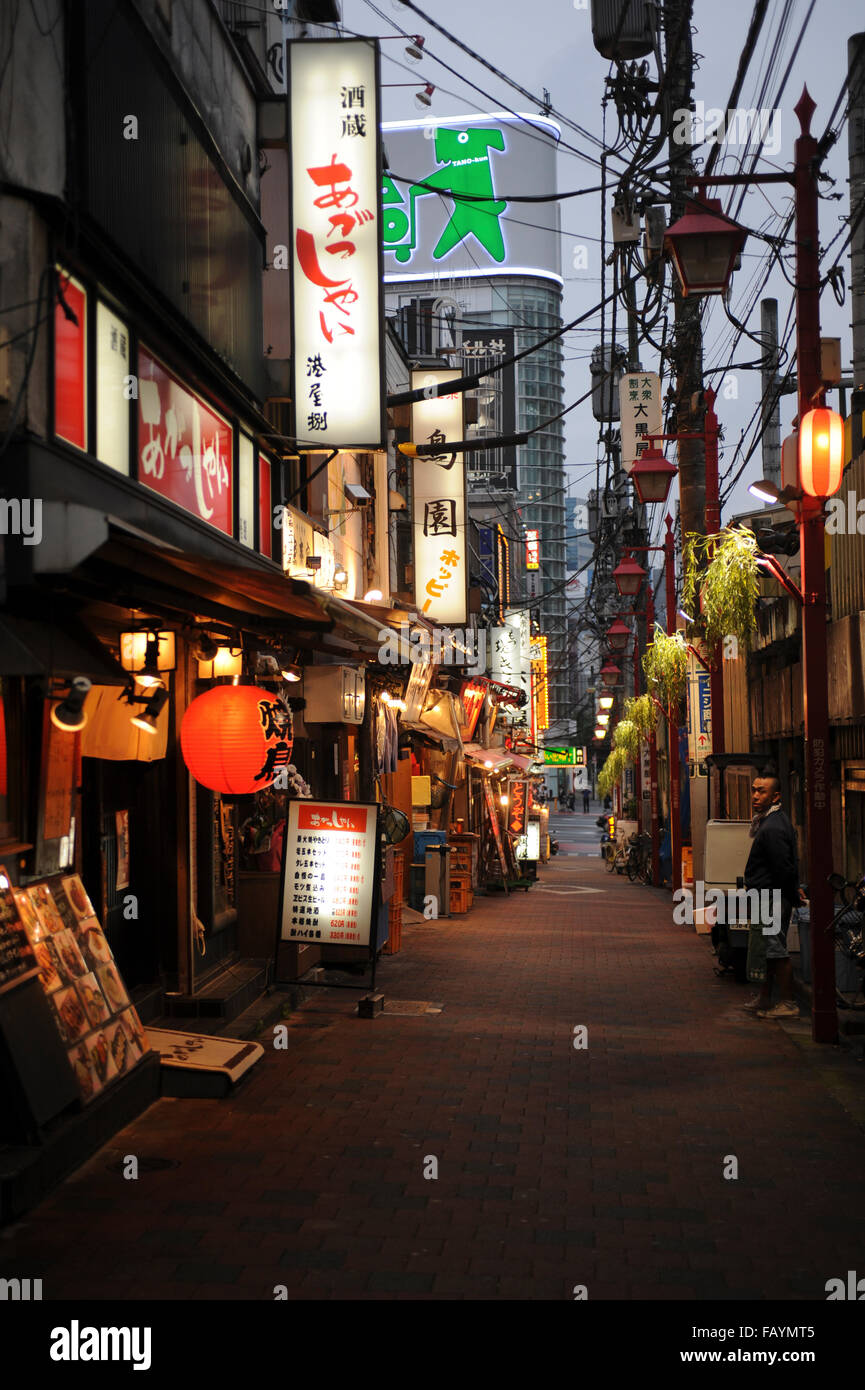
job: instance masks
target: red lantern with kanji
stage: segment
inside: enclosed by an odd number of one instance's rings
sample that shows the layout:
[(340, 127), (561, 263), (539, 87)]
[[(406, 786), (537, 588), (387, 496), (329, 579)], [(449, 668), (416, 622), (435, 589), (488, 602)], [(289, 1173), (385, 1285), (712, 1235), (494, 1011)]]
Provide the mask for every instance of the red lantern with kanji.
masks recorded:
[(225, 795), (242, 795), (258, 791), (271, 785), (280, 771), (289, 764), (292, 745), (290, 715), (283, 704), (263, 689), (250, 685), (224, 685), (214, 687), (196, 698), (188, 707), (182, 721), (180, 735), (183, 758), (192, 776), (205, 787)]

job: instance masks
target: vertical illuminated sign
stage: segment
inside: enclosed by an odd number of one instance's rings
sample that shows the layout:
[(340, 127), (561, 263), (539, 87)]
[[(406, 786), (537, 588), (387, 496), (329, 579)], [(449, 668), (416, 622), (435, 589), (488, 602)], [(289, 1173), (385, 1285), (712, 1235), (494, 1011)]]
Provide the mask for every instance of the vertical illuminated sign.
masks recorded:
[(130, 374), (129, 339), (127, 325), (100, 301), (96, 313), (96, 453), (101, 462), (124, 474), (129, 474), (130, 412), (129, 400), (126, 392), (127, 378)]
[(549, 728), (547, 636), (537, 635), (532, 642), (532, 672), (534, 723), (536, 732), (541, 732)]
[[(412, 403), (412, 438), (415, 445), (443, 443), (441, 454), (414, 459), (413, 469), (414, 601), (419, 610), (433, 622), (454, 626), (465, 625), (467, 613), (466, 489), (464, 455), (448, 451), (445, 441), (460, 441), (463, 437), (463, 399), (461, 393), (431, 397)], [(459, 370), (412, 371), (411, 390), (436, 386), (461, 377)]]
[(526, 531), (526, 569), (529, 571), (536, 571), (540, 569), (539, 554), (539, 531), (531, 529)]
[(84, 451), (88, 449), (87, 420), (87, 338), (86, 334), (87, 296), (84, 286), (58, 266), (57, 271), (58, 297), (54, 313), (55, 359), (54, 432), (56, 436)]
[(337, 447), (384, 448), (381, 216), (378, 45), (372, 40), (308, 39), (289, 43), (290, 166), (290, 243), (293, 371), (297, 442), (317, 449)]

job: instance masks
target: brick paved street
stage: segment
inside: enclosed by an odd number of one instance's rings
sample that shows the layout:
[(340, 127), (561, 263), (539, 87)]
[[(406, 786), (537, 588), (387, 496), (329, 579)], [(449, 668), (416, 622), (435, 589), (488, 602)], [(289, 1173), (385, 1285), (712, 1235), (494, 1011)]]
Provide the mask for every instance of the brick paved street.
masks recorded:
[[(751, 1019), (740, 1010), (751, 991), (714, 975), (708, 940), (672, 924), (670, 898), (602, 871), (593, 814), (557, 820), (564, 849), (529, 895), (478, 897), (469, 917), (405, 928), (402, 954), (383, 960), (379, 981), (387, 999), (430, 1000), (442, 1012), (358, 1020), (349, 991), (321, 993), (288, 1020), (289, 1048), (267, 1054), (230, 1101), (162, 1100), (2, 1239), (5, 1265), (44, 1281), (44, 1298), (270, 1299), (277, 1284), (293, 1299), (570, 1299), (580, 1283), (592, 1299), (825, 1299), (825, 1280), (865, 1266), (865, 1221), (861, 1212), (863, 1129), (840, 1101), (865, 1083), (859, 1063), (833, 1051), (829, 1080), (806, 1029)], [(171, 1159), (177, 1165), (127, 1181), (108, 1166), (125, 1153)], [(738, 1158), (738, 1180), (722, 1176), (728, 1155)], [(588, 1028), (588, 1048), (574, 1049), (573, 1030)], [(438, 1159), (438, 1179), (424, 1179), (426, 1156)]]

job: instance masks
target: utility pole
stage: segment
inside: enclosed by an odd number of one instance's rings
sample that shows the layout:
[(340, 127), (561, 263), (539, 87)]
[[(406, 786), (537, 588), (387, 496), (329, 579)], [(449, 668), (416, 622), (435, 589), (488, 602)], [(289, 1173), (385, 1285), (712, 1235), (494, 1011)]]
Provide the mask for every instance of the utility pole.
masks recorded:
[(865, 32), (850, 36), (848, 43), (849, 102), (848, 125), (848, 147), (851, 229), (850, 255), (851, 265), (850, 285), (852, 312), (853, 378), (854, 388), (865, 386)]
[(780, 491), (781, 480), (780, 402), (778, 392), (778, 304), (776, 299), (763, 299), (761, 303), (761, 339), (763, 346), (763, 363), (761, 371), (762, 401), (761, 421), (762, 429), (762, 462), (763, 478), (773, 482)]
[[(688, 176), (693, 173), (691, 155), (690, 122), (676, 121), (675, 112), (692, 109), (693, 53), (691, 34), (694, 0), (664, 0), (663, 16), (670, 108), (673, 114), (669, 138), (671, 209), (671, 224), (684, 215), (689, 187)], [(692, 420), (691, 398), (702, 389), (703, 360), (699, 297), (683, 297), (678, 279), (674, 277), (674, 339), (672, 352), (675, 377), (675, 418), (671, 427), (671, 433), (690, 432), (700, 428), (702, 422)], [(689, 532), (703, 533), (705, 505), (705, 467), (703, 442), (692, 439), (678, 443), (678, 456), (681, 528), (683, 537)], [(687, 130), (687, 138), (678, 141), (675, 134), (684, 135)]]

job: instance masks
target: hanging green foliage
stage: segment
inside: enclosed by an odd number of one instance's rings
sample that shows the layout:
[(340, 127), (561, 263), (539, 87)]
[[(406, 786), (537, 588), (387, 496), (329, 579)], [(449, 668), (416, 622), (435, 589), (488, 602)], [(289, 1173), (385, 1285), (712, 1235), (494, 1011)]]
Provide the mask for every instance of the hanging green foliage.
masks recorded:
[(686, 642), (682, 634), (678, 633), (668, 636), (656, 625), (652, 642), (647, 649), (643, 659), (643, 667), (651, 692), (665, 708), (672, 709), (678, 706), (684, 697), (686, 687), (688, 663)]
[(704, 537), (694, 533), (687, 533), (683, 546), (683, 585), (681, 602), (683, 610), (690, 614), (710, 647), (727, 636), (734, 636), (745, 649), (749, 649), (756, 626), (755, 607), (759, 592), (756, 560), (757, 542), (754, 533), (744, 527), (729, 527), (712, 536)]
[(639, 731), (634, 723), (629, 718), (623, 718), (616, 726), (613, 732), (612, 739), (614, 749), (622, 749), (629, 763), (636, 761), (640, 752), (641, 739)]
[(600, 796), (604, 798), (612, 793), (613, 789), (619, 781), (624, 771), (628, 761), (627, 757), (623, 749), (614, 747), (598, 774), (598, 788)]
[(625, 701), (624, 708), (624, 718), (631, 721), (637, 728), (641, 741), (647, 741), (655, 731), (657, 719), (656, 707), (649, 695), (645, 694)]

